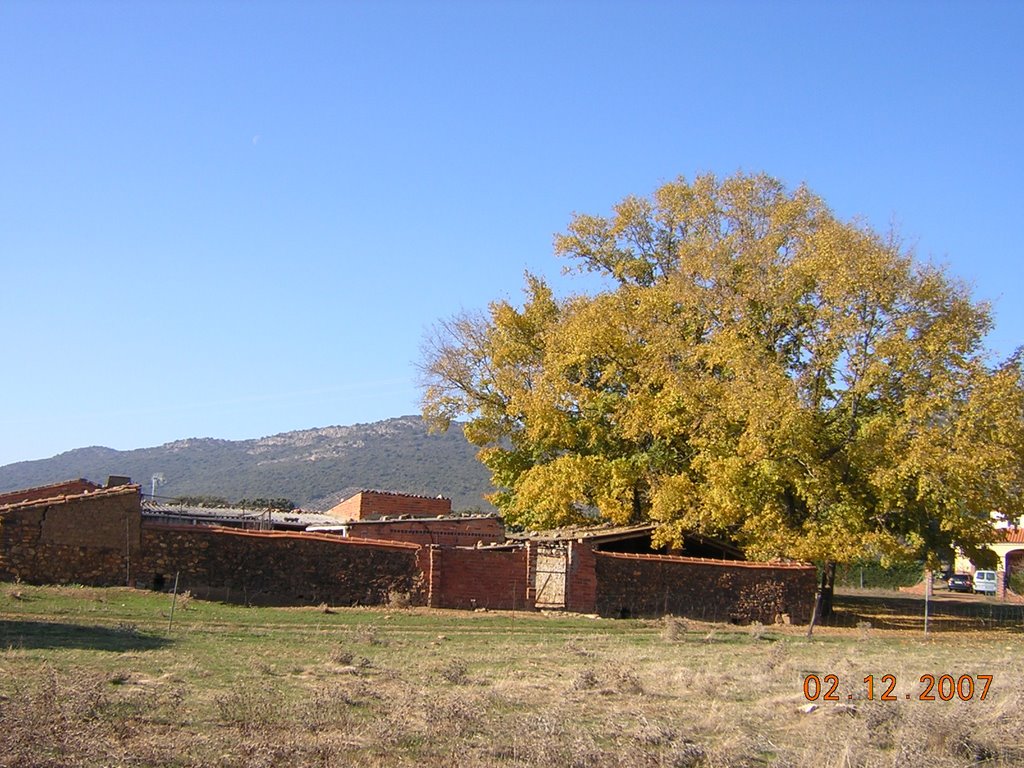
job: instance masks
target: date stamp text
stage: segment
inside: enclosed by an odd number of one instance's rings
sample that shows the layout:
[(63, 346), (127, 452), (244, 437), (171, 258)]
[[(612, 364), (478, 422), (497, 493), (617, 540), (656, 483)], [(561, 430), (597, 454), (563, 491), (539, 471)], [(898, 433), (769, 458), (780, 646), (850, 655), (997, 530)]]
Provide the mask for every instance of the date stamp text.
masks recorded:
[(973, 700), (984, 701), (988, 694), (994, 675), (939, 675), (927, 674), (921, 675), (913, 691), (900, 690), (896, 675), (887, 674), (877, 678), (873, 675), (867, 675), (858, 683), (852, 683), (834, 674), (819, 675), (810, 673), (803, 678), (803, 694), (808, 701), (835, 701), (859, 699), (886, 701), (910, 700), (929, 701)]

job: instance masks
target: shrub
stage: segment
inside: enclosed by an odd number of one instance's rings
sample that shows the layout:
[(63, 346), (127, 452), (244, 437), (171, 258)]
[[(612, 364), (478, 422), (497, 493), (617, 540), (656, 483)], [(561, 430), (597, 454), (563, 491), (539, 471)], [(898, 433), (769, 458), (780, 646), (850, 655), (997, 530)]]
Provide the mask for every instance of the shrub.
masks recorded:
[(588, 668), (582, 670), (577, 674), (572, 683), (572, 687), (576, 690), (587, 690), (595, 688), (599, 686), (599, 680), (598, 676), (594, 670)]
[(397, 609), (402, 609), (409, 608), (412, 603), (410, 592), (391, 589), (388, 593), (388, 599), (387, 603), (390, 608)]
[(911, 586), (920, 582), (923, 576), (924, 568), (924, 561), (914, 561), (903, 563), (897, 563), (884, 567), (878, 561), (862, 560), (846, 564), (839, 564), (836, 569), (835, 580), (836, 586), (851, 587), (863, 587), (868, 588), (897, 589), (903, 586)]
[(221, 721), (237, 728), (243, 733), (250, 734), (256, 733), (275, 722), (278, 716), (278, 701), (270, 692), (244, 685), (216, 698), (216, 705)]
[(452, 659), (449, 663), (444, 666), (440, 671), (441, 678), (452, 684), (461, 685), (466, 685), (469, 681), (466, 664), (461, 659)]
[(686, 630), (686, 623), (684, 619), (673, 616), (665, 616), (663, 622), (662, 639), (668, 642), (675, 642), (684, 638)]

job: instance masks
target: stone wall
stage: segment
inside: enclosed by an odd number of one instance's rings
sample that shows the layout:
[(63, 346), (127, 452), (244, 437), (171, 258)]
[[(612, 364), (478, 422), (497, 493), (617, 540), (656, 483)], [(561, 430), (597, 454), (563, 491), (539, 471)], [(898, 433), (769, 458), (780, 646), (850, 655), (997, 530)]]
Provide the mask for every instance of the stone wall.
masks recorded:
[(787, 617), (793, 623), (809, 623), (813, 606), (816, 583), (815, 566), (801, 564), (724, 561), (679, 557), (595, 552), (596, 610), (600, 615), (625, 617), (675, 615), (705, 620), (747, 623), (756, 621), (767, 624)]
[(388, 601), (392, 593), (405, 593), (415, 600), (421, 593), (421, 576), (417, 561), (418, 545), (405, 543), (349, 540), (325, 534), (246, 531), (204, 526), (145, 525), (142, 534), (142, 547), (145, 555), (138, 571), (140, 585), (166, 589), (172, 587), (176, 573), (180, 573), (179, 590), (189, 590), (199, 597), (251, 603), (284, 604), (379, 605)]
[(0, 579), (11, 580), (20, 579), (30, 583), (73, 583), (104, 586), (131, 584), (140, 561), (140, 495), (138, 486), (124, 486), (0, 507)]
[[(380, 536), (409, 537), (411, 542), (353, 538), (306, 532), (261, 532), (203, 526), (148, 525), (141, 522), (141, 499), (138, 485), (93, 490), (69, 486), (63, 490), (84, 492), (0, 506), (0, 579), (41, 583), (122, 584), (169, 589), (180, 573), (179, 590), (190, 590), (199, 597), (259, 603), (295, 604), (370, 605), (386, 603), (393, 594), (402, 593), (435, 607), (473, 609), (532, 610), (536, 608), (537, 549), (533, 546), (469, 547), (436, 546), (437, 532), (451, 521), (459, 532), (486, 540), (500, 524), (495, 517), (468, 518), (433, 521), (442, 528), (428, 532), (413, 519), (354, 526)], [(786, 614), (793, 623), (809, 622), (816, 583), (814, 566), (600, 552), (590, 540), (567, 541), (564, 562), (564, 607), (570, 611), (615, 616), (683, 615), (707, 620), (769, 623)]]

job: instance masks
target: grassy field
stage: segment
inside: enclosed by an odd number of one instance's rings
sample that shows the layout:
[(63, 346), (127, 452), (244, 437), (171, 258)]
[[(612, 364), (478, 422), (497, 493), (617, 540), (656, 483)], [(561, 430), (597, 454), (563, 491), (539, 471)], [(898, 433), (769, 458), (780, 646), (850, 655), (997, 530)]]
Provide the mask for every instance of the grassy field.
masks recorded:
[[(679, 620), (605, 620), (578, 616), (390, 609), (252, 608), (179, 598), (169, 629), (170, 596), (133, 590), (0, 584), (0, 766), (895, 766), (1024, 765), (1024, 636), (1014, 615), (957, 625), (959, 631), (943, 631), (941, 615), (927, 639), (915, 623), (917, 608), (869, 595), (841, 597), (845, 627), (820, 627), (810, 640), (802, 627), (738, 627)], [(809, 674), (824, 683), (815, 703), (804, 696)], [(934, 701), (920, 700), (929, 675), (935, 676)], [(834, 674), (836, 701), (822, 700), (832, 682)], [(879, 701), (889, 684), (893, 675), (892, 701)], [(873, 698), (868, 700), (865, 677), (873, 676)], [(993, 676), (984, 701), (982, 675)]]

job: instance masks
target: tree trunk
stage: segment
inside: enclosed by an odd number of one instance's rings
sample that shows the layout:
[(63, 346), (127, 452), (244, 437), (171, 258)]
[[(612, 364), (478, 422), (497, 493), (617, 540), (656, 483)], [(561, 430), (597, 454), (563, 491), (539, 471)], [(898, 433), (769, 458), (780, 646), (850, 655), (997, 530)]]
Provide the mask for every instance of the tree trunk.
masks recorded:
[(634, 486), (632, 496), (632, 507), (630, 520), (630, 524), (635, 525), (644, 522), (643, 507), (643, 502), (641, 492), (639, 486)]
[(826, 561), (822, 569), (821, 579), (816, 590), (814, 605), (807, 633), (808, 638), (812, 637), (814, 628), (818, 621), (831, 615), (833, 611), (833, 598), (836, 564), (832, 561)]
[(818, 618), (821, 610), (822, 596), (822, 590), (820, 584), (819, 584), (816, 590), (814, 603), (807, 633), (807, 638), (811, 638)]
[(820, 588), (821, 595), (820, 618), (825, 618), (833, 615), (833, 608), (834, 588), (836, 569), (837, 565), (835, 561), (827, 561), (824, 565), (822, 573), (822, 578)]

